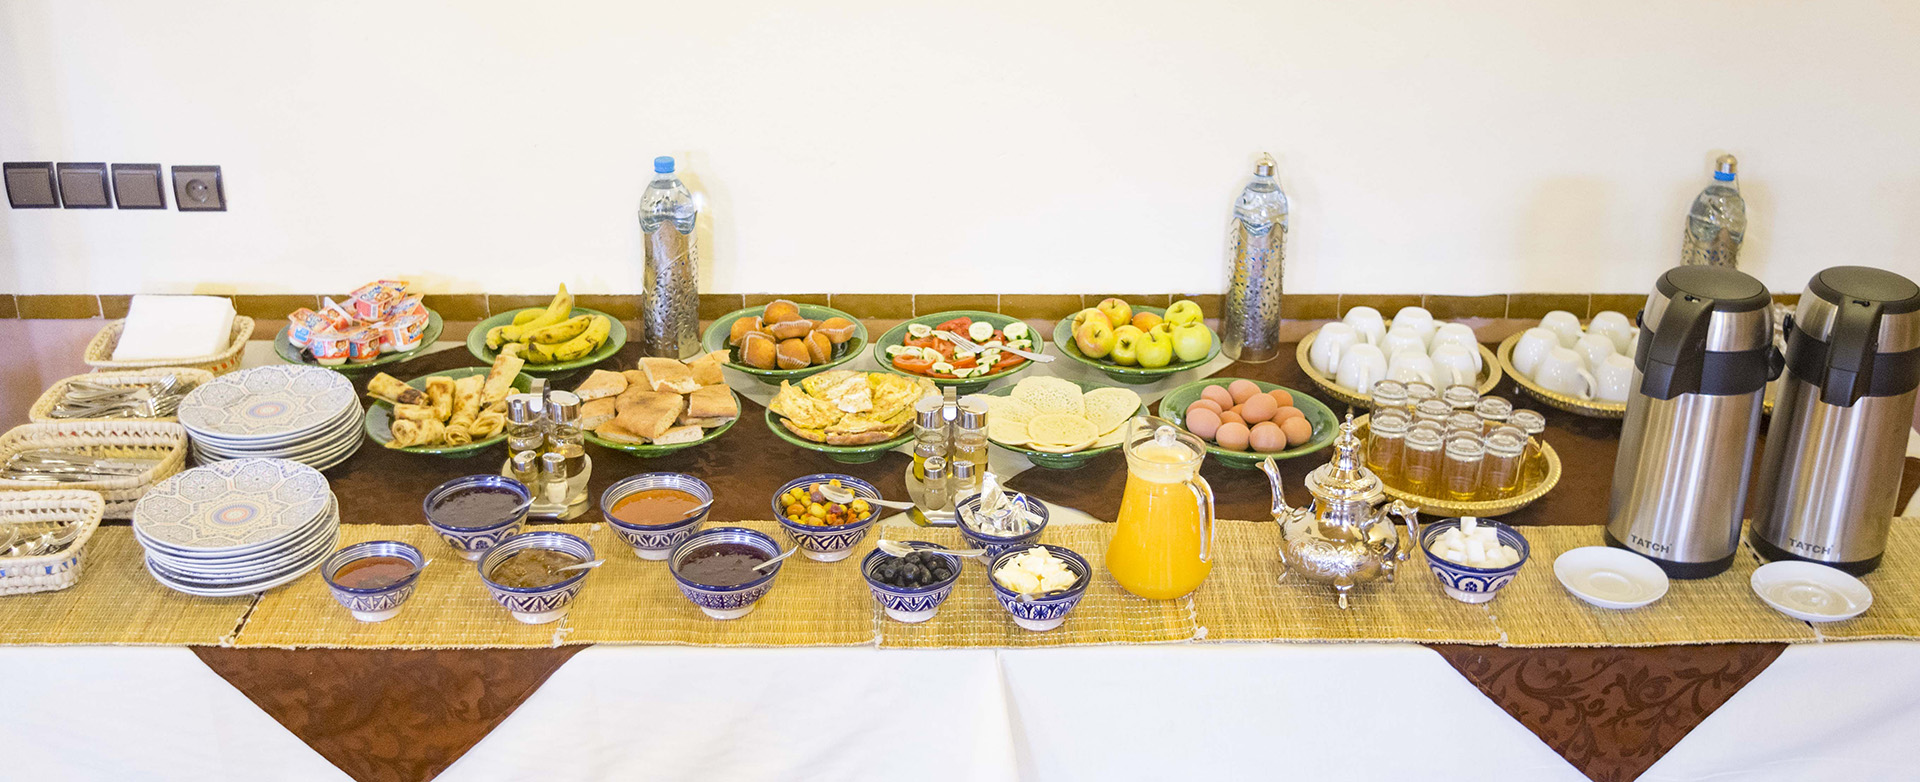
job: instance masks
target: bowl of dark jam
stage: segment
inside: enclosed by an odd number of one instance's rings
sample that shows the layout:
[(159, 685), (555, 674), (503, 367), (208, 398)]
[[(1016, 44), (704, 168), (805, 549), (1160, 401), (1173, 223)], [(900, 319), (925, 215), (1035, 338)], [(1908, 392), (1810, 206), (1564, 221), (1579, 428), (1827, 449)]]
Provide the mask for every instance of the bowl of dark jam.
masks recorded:
[(520, 533), (532, 503), (531, 491), (524, 484), (512, 478), (498, 475), (476, 475), (451, 480), (429, 492), (423, 502), (423, 511), (430, 525), (462, 558), (477, 561), (487, 550)]
[(478, 562), (478, 570), (490, 594), (519, 621), (530, 624), (544, 624), (560, 619), (581, 589), (591, 569), (564, 570), (596, 559), (592, 546), (582, 538), (567, 533), (554, 531), (535, 531), (514, 536), (487, 550)]
[(696, 532), (678, 545), (668, 559), (669, 569), (684, 596), (711, 618), (725, 620), (737, 619), (750, 613), (758, 600), (770, 590), (774, 579), (786, 561), (778, 562), (763, 572), (753, 569), (783, 552), (772, 536), (752, 529), (737, 527), (715, 527)]
[(420, 573), (427, 561), (417, 547), (398, 541), (369, 541), (342, 548), (323, 561), (320, 572), (334, 598), (359, 621), (379, 622), (395, 617), (413, 593)]

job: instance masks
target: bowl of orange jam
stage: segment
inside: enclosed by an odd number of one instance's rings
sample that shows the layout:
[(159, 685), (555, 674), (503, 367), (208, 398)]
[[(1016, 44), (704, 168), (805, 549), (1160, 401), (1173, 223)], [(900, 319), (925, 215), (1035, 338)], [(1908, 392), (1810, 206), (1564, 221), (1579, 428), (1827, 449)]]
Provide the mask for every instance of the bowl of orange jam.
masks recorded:
[(713, 498), (711, 488), (703, 481), (693, 476), (679, 473), (656, 472), (634, 475), (617, 482), (603, 492), (600, 503), (603, 517), (632, 548), (637, 556), (646, 560), (665, 560), (680, 542), (691, 536), (708, 515)]

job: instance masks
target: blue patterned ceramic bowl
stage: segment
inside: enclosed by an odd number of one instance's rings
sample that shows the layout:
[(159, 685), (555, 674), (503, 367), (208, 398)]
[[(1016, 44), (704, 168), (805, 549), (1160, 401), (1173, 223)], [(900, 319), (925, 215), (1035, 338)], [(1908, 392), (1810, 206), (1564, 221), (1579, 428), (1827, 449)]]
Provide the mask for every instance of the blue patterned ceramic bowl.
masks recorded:
[(504, 586), (491, 580), (488, 574), (514, 553), (530, 549), (548, 549), (569, 554), (585, 562), (594, 560), (596, 556), (592, 546), (582, 538), (558, 531), (535, 531), (514, 536), (487, 550), (477, 565), (483, 582), (494, 599), (509, 611), (515, 619), (528, 624), (544, 624), (560, 619), (573, 599), (578, 595), (591, 569), (575, 571), (570, 577), (549, 586), (525, 588)]
[[(420, 571), (426, 564), (425, 558), (417, 548), (407, 543), (395, 541), (370, 541), (349, 546), (332, 553), (321, 564), (321, 574), (334, 598), (360, 621), (371, 622), (385, 621), (397, 615), (405, 601), (413, 595)], [(335, 581), (336, 574), (345, 564), (368, 557), (397, 557), (413, 563), (414, 572), (394, 584), (378, 588), (366, 589), (343, 586)]]
[[(636, 555), (645, 560), (665, 560), (676, 546), (690, 536), (708, 516), (713, 498), (712, 489), (703, 481), (687, 474), (656, 472), (639, 474), (623, 479), (608, 487), (600, 497), (600, 506), (604, 520), (632, 547)], [(657, 525), (630, 524), (613, 516), (611, 509), (623, 498), (634, 493), (652, 489), (676, 489), (692, 495), (709, 507), (696, 515), (680, 521)]]
[(723, 620), (737, 619), (750, 613), (758, 600), (770, 590), (773, 580), (785, 563), (776, 563), (761, 577), (735, 586), (710, 586), (689, 580), (680, 573), (681, 564), (700, 549), (715, 543), (732, 543), (743, 544), (763, 551), (770, 557), (779, 555), (783, 550), (773, 538), (756, 530), (738, 527), (716, 527), (698, 531), (676, 547), (668, 559), (669, 569), (684, 596), (710, 617)]
[(1478, 519), (1477, 524), (1493, 528), (1502, 543), (1515, 549), (1520, 556), (1519, 562), (1503, 568), (1489, 569), (1472, 567), (1448, 561), (1432, 554), (1431, 547), (1441, 534), (1460, 526), (1460, 518), (1450, 518), (1424, 525), (1421, 536), (1421, 548), (1430, 569), (1440, 581), (1448, 595), (1463, 602), (1476, 604), (1492, 601), (1500, 589), (1512, 581), (1518, 571), (1529, 559), (1530, 551), (1527, 539), (1511, 526), (1487, 519)]
[(1063, 592), (1050, 594), (1024, 602), (1018, 599), (1018, 594), (1002, 585), (992, 576), (1006, 560), (1034, 546), (1012, 548), (993, 557), (988, 570), (988, 579), (1000, 604), (1012, 615), (1016, 624), (1029, 631), (1046, 631), (1059, 627), (1080, 601), (1091, 581), (1092, 573), (1089, 564), (1078, 554), (1063, 547), (1045, 544), (1037, 544), (1065, 561), (1068, 567), (1080, 577), (1073, 587)]
[(1043, 502), (1025, 494), (1019, 495), (1031, 512), (1039, 518), (1039, 524), (1030, 532), (1015, 536), (1000, 536), (983, 533), (971, 527), (968, 521), (981, 504), (981, 495), (976, 493), (963, 498), (956, 504), (957, 526), (964, 540), (970, 547), (987, 549), (990, 557), (996, 557), (1009, 550), (1025, 548), (1037, 543), (1049, 520), (1049, 514)]
[[(877, 549), (864, 558), (861, 568), (874, 597), (892, 619), (906, 623), (923, 622), (933, 617), (942, 603), (949, 597), (959, 577), (964, 560), (957, 557), (950, 557), (953, 564), (953, 576), (941, 582), (923, 587), (907, 588), (896, 587), (876, 580), (874, 573), (880, 563), (893, 557)], [(945, 550), (944, 546), (930, 542), (914, 541), (907, 544), (917, 549), (930, 550)]]
[[(520, 534), (532, 502), (531, 492), (524, 484), (512, 478), (498, 475), (478, 475), (459, 478), (446, 482), (428, 493), (423, 501), (423, 512), (432, 528), (462, 557), (469, 560), (478, 560), (486, 551), (499, 545), (507, 539)], [(476, 487), (491, 487), (508, 489), (518, 496), (521, 502), (517, 510), (501, 521), (478, 527), (452, 526), (434, 518), (433, 509), (450, 496)]]
[(857, 497), (880, 499), (881, 495), (875, 486), (865, 481), (846, 474), (823, 473), (806, 476), (788, 482), (777, 491), (772, 501), (773, 511), (786, 533), (809, 559), (822, 562), (833, 562), (847, 558), (879, 516), (880, 508), (874, 507), (873, 514), (863, 521), (831, 526), (812, 526), (798, 523), (788, 516), (779, 499), (793, 488), (837, 479)]

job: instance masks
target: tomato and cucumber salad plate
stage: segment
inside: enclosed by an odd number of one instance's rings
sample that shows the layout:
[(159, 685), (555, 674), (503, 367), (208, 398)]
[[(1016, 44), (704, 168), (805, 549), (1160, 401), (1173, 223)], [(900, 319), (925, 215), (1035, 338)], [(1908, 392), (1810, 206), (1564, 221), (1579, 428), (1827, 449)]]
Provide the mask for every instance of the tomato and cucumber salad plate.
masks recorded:
[[(952, 311), (923, 316), (905, 322), (883, 334), (876, 342), (876, 360), (886, 369), (901, 374), (930, 378), (939, 386), (955, 386), (965, 393), (985, 387), (988, 382), (1022, 370), (1031, 364), (1031, 360), (1003, 348), (1013, 348), (1036, 353), (1042, 352), (1043, 343), (1038, 333), (1016, 318), (980, 311)], [(980, 348), (977, 352), (941, 336), (938, 331), (956, 335)]]

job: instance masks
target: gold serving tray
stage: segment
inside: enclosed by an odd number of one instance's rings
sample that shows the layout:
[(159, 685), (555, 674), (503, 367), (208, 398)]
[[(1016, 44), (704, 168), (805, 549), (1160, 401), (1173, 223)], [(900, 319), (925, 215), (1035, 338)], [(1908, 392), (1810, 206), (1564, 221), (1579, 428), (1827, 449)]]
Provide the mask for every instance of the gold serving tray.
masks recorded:
[(1560, 410), (1588, 417), (1607, 419), (1620, 419), (1624, 417), (1627, 407), (1626, 402), (1608, 402), (1580, 398), (1546, 389), (1518, 371), (1512, 363), (1511, 357), (1517, 342), (1525, 333), (1521, 332), (1513, 335), (1500, 343), (1497, 353), (1500, 366), (1508, 373), (1523, 392), (1545, 404)]
[[(1535, 436), (1534, 441), (1540, 447), (1525, 457), (1522, 467), (1522, 480), (1527, 481), (1533, 475), (1533, 482), (1521, 493), (1512, 497), (1494, 500), (1458, 501), (1422, 496), (1390, 486), (1382, 478), (1382, 487), (1388, 496), (1418, 506), (1423, 513), (1448, 517), (1463, 516), (1496, 517), (1525, 507), (1552, 490), (1560, 480), (1562, 470), (1560, 460), (1552, 446), (1543, 439)], [(1368, 434), (1368, 414), (1355, 419), (1355, 435), (1364, 441)]]
[[(1310, 362), (1310, 350), (1318, 333), (1317, 329), (1298, 344), (1296, 352), (1297, 363), (1312, 381), (1330, 396), (1352, 406), (1366, 408), (1371, 406), (1370, 393), (1349, 388), (1338, 384), (1334, 379), (1318, 371)], [(1482, 354), (1483, 364), (1476, 390), (1483, 395), (1491, 393), (1499, 383), (1502, 377), (1501, 363), (1493, 352), (1482, 344), (1476, 344)]]

